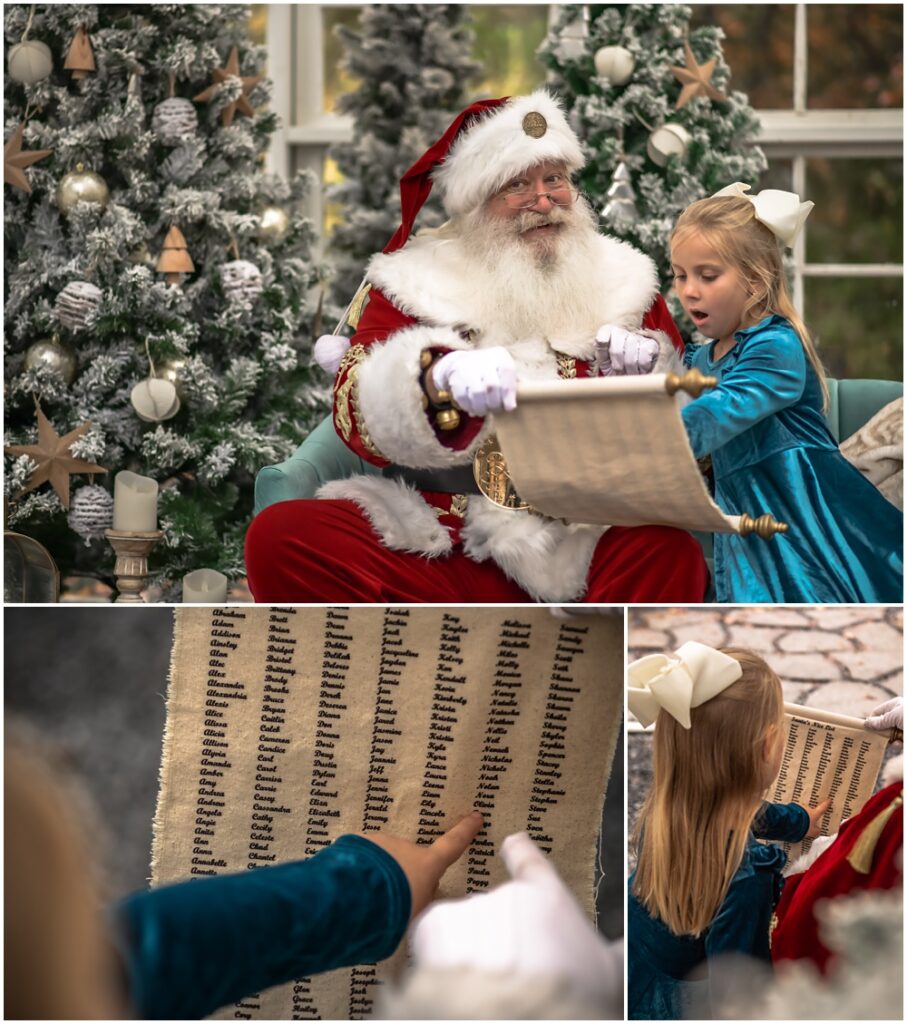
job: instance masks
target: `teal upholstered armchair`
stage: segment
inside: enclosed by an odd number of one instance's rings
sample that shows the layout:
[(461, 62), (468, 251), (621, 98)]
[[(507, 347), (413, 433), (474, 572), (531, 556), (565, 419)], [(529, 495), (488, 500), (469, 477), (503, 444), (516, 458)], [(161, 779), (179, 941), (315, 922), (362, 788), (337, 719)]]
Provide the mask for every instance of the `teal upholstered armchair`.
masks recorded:
[[(331, 419), (327, 417), (306, 439), (292, 456), (280, 464), (263, 468), (257, 475), (255, 490), (255, 513), (272, 504), (283, 501), (313, 497), (318, 488), (329, 480), (344, 478), (357, 473), (380, 473), (378, 469), (356, 456), (335, 433)], [(832, 433), (839, 442), (847, 438), (884, 406), (903, 394), (902, 382), (878, 380), (839, 380), (829, 379), (830, 403), (827, 420)]]

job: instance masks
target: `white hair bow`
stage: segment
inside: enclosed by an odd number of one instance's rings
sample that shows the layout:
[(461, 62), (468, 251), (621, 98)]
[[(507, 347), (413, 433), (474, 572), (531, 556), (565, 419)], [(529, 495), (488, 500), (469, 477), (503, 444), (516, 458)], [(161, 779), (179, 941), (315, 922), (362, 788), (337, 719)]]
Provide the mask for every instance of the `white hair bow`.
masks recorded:
[(647, 726), (656, 720), (659, 710), (664, 709), (686, 729), (691, 727), (690, 710), (708, 701), (742, 676), (742, 668), (737, 660), (706, 645), (693, 641), (682, 644), (673, 656), (661, 654), (648, 655), (635, 661), (628, 666), (628, 706), (643, 725)]
[(712, 198), (728, 196), (738, 196), (748, 199), (754, 206), (756, 219), (768, 227), (785, 246), (792, 247), (801, 228), (815, 204), (811, 201), (801, 202), (798, 194), (772, 189), (764, 190), (755, 195), (746, 195), (750, 190), (750, 185), (739, 182), (735, 182), (714, 194)]

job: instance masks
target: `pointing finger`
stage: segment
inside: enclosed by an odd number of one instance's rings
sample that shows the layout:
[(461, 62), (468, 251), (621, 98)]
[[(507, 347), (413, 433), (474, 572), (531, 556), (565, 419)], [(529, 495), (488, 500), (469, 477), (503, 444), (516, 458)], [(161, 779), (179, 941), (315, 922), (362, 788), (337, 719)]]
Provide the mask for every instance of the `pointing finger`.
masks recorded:
[(450, 829), (431, 844), (432, 853), (440, 860), (444, 870), (451, 866), (465, 851), (483, 826), (484, 822), (482, 814), (478, 810), (474, 810), (461, 819)]

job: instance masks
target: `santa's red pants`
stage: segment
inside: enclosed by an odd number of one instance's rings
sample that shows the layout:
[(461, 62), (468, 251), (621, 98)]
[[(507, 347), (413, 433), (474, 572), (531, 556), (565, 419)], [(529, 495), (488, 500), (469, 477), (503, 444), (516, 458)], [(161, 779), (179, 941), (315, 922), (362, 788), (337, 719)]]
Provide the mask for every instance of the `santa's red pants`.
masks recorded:
[[(363, 512), (354, 503), (343, 500), (302, 500), (278, 503), (263, 510), (253, 521), (246, 536), (245, 555), (250, 588), (257, 602), (444, 603), (472, 602), (519, 603), (534, 600), (491, 561), (474, 562), (457, 547), (451, 554), (433, 558), (391, 550), (383, 544)], [(699, 544), (686, 532), (666, 527), (611, 527), (599, 541), (592, 558), (584, 603), (695, 603), (703, 600), (709, 577)]]

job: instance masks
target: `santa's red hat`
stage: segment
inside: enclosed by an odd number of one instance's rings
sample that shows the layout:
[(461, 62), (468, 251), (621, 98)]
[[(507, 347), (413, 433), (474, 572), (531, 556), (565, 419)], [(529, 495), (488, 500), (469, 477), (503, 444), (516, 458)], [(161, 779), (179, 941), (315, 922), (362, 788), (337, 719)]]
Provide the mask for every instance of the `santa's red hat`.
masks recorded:
[(428, 197), (434, 181), (438, 186), (448, 215), (465, 213), (479, 206), (513, 177), (543, 162), (562, 162), (570, 172), (581, 168), (585, 161), (578, 138), (568, 124), (559, 102), (545, 90), (538, 90), (529, 96), (486, 100), (472, 104), (457, 117), (444, 134), (401, 178), (402, 224), (384, 250), (386, 254), (402, 247), (409, 237), (417, 214)]

